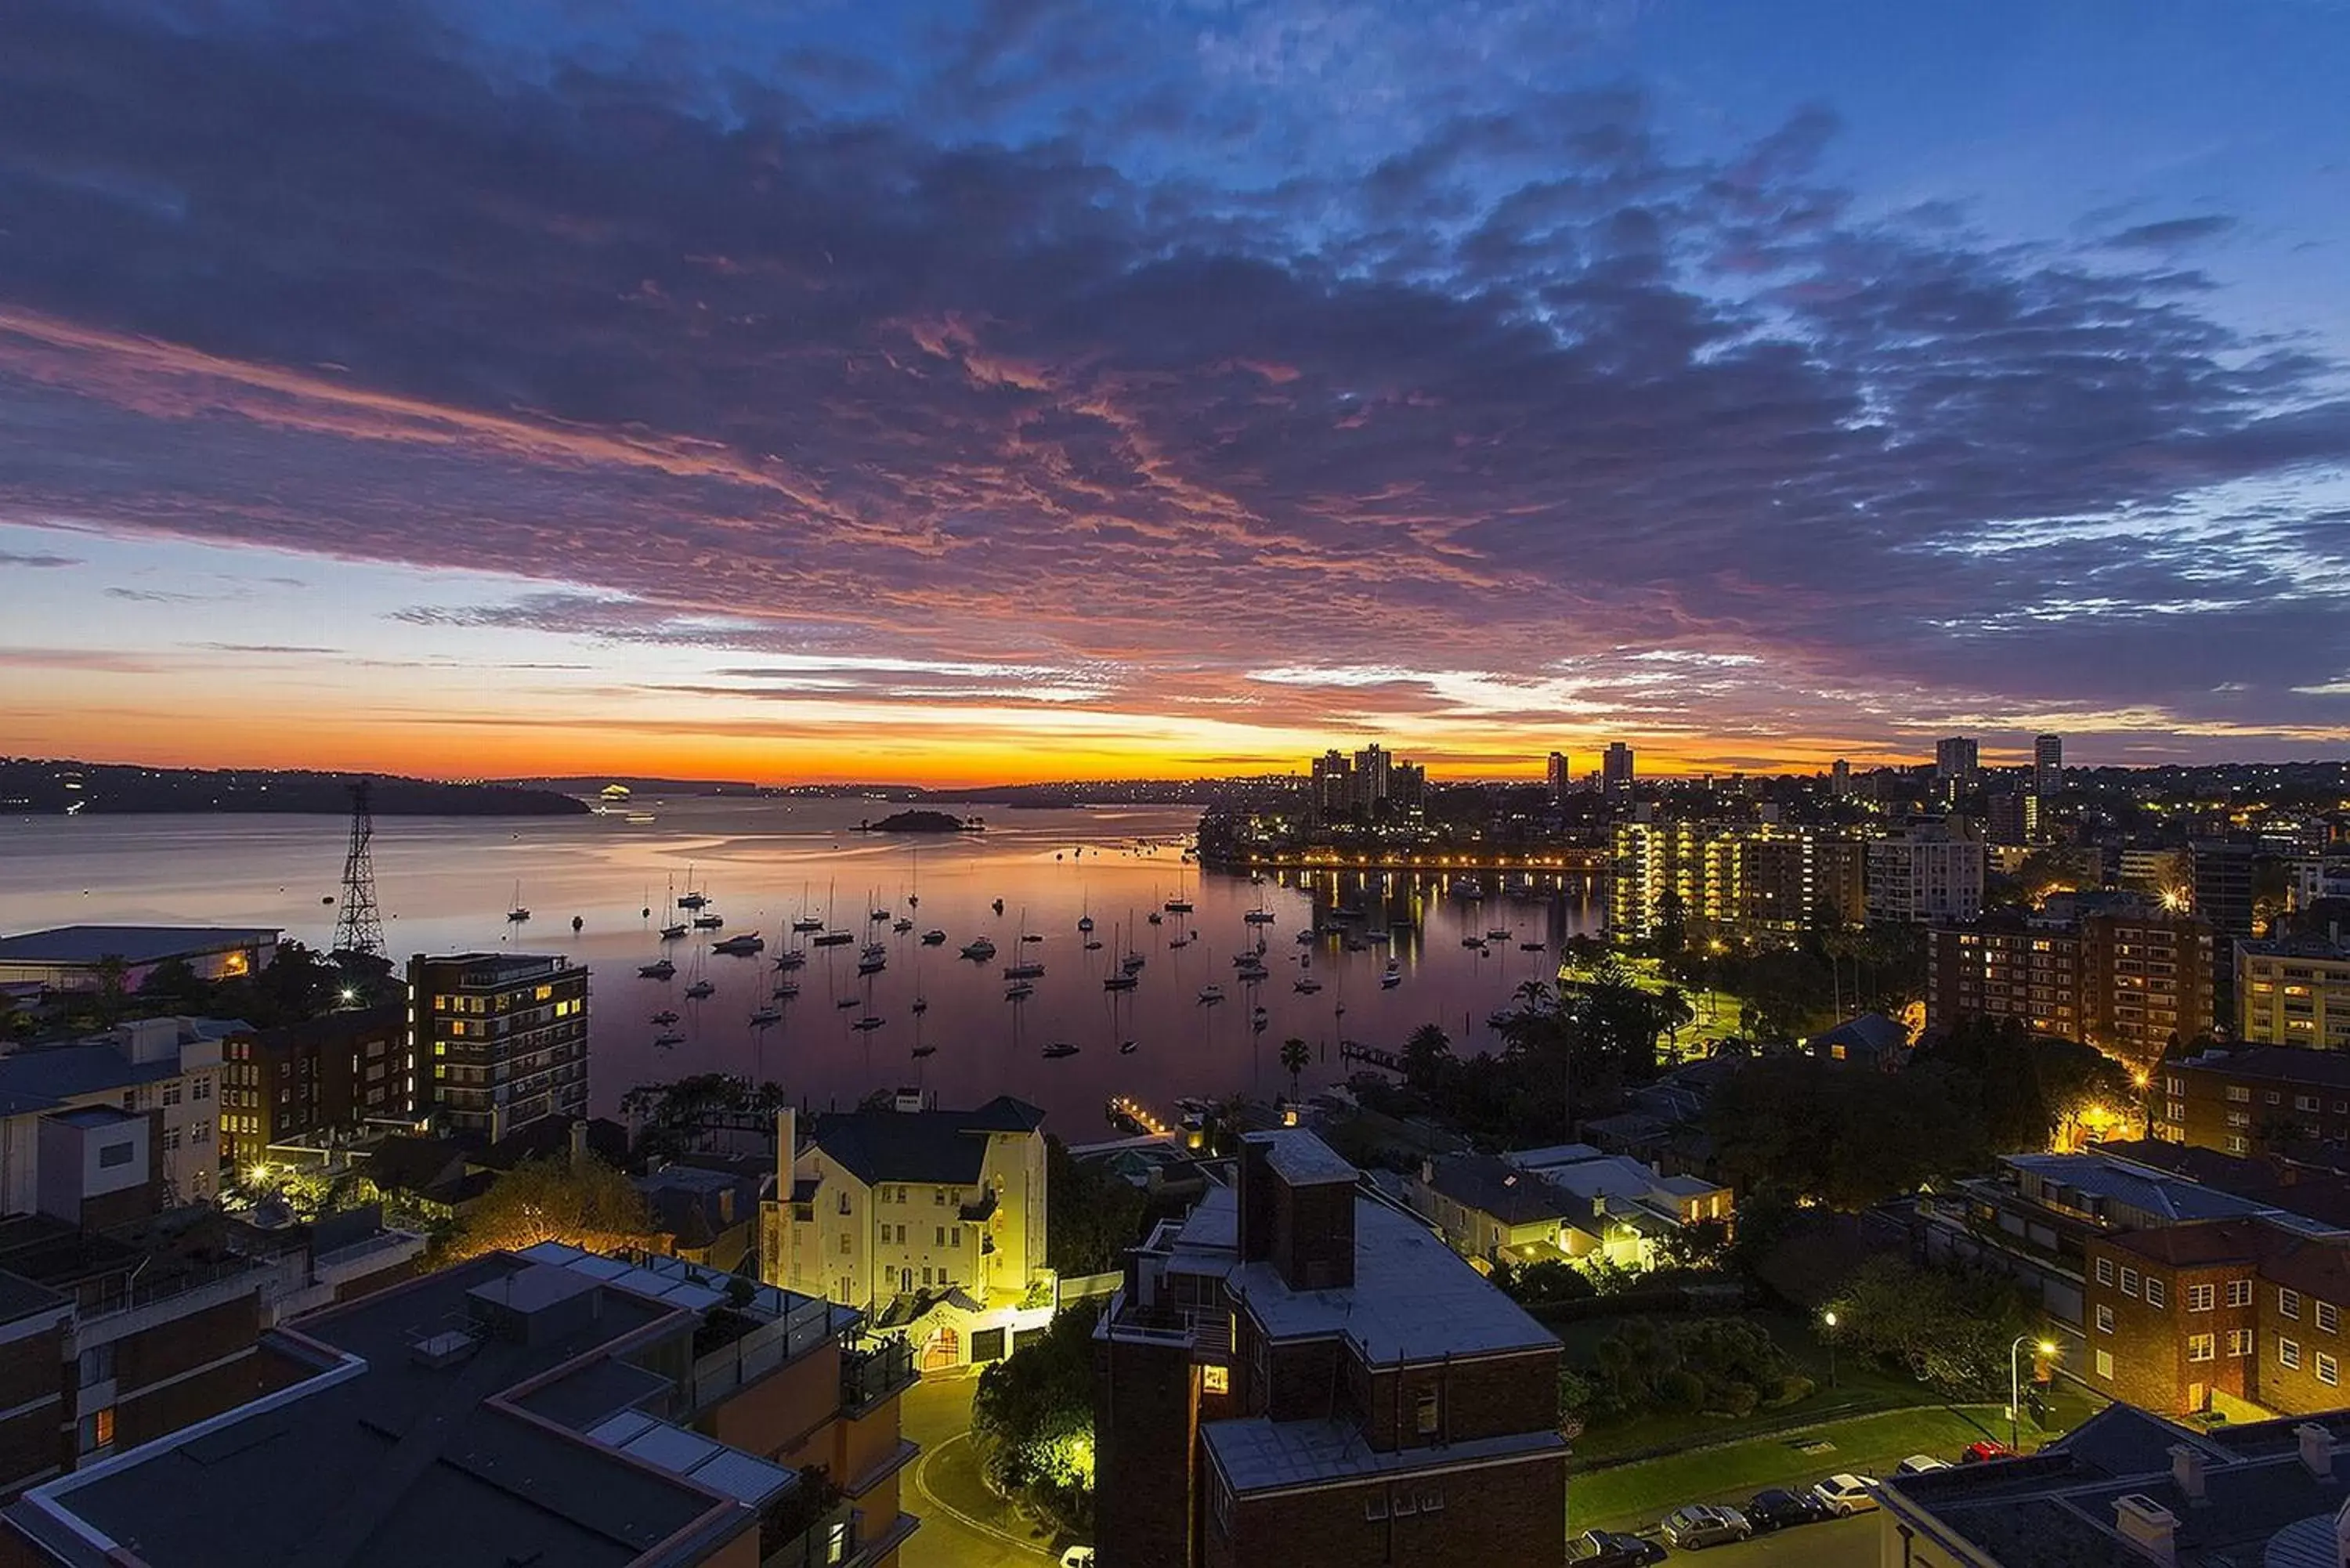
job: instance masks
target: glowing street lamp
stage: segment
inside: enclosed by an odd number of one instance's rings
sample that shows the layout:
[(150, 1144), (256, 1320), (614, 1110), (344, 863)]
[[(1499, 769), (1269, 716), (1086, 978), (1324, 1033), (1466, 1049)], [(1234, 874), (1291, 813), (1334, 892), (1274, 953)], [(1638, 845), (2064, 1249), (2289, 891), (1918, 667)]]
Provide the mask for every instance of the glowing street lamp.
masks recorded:
[(1835, 1355), (1836, 1345), (1835, 1331), (1838, 1322), (1837, 1313), (1832, 1308), (1824, 1312), (1822, 1321), (1825, 1331), (1832, 1390), (1837, 1386), (1836, 1359)]
[(2058, 1353), (2058, 1346), (2054, 1341), (2027, 1334), (2017, 1337), (2011, 1348), (2011, 1400), (2008, 1410), (2011, 1425), (2010, 1449), (2020, 1453), (2020, 1351), (2026, 1344), (2033, 1344), (2039, 1356), (2044, 1359), (2053, 1359)]

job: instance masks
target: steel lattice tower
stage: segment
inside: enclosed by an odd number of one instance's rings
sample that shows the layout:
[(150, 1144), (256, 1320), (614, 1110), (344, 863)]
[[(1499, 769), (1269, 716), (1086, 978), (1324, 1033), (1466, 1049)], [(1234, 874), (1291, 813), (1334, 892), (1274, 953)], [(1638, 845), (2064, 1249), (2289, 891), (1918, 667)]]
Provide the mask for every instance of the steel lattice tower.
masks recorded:
[(353, 811), (334, 950), (380, 957), (384, 952), (385, 938), (375, 891), (370, 850), (372, 829), (370, 781), (363, 776), (352, 785)]

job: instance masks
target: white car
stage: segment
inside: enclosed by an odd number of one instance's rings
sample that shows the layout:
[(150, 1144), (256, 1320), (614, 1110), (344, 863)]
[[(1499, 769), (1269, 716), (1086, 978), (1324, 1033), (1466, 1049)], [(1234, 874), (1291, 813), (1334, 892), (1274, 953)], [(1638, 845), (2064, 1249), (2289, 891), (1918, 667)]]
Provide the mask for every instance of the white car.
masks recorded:
[(1903, 1476), (1917, 1476), (1954, 1468), (1950, 1463), (1930, 1455), (1921, 1453), (1909, 1456), (1902, 1460), (1897, 1468), (1897, 1474)]
[(1811, 1493), (1834, 1516), (1844, 1517), (1877, 1509), (1879, 1505), (1872, 1482), (1862, 1477), (1849, 1473), (1837, 1473), (1814, 1485)]
[(1059, 1568), (1094, 1568), (1096, 1556), (1095, 1548), (1089, 1545), (1074, 1545), (1065, 1550), (1059, 1560)]

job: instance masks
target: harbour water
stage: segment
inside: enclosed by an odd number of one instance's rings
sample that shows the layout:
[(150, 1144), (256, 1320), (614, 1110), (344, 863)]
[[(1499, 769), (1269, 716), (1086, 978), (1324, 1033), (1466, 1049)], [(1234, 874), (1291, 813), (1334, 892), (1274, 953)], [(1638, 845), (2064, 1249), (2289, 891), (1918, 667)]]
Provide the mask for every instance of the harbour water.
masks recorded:
[[(639, 799), (622, 815), (550, 818), (388, 818), (378, 821), (373, 858), (391, 955), (470, 949), (564, 953), (593, 968), (591, 1092), (600, 1115), (637, 1083), (717, 1070), (775, 1081), (815, 1106), (847, 1106), (873, 1088), (916, 1085), (954, 1105), (1010, 1092), (1041, 1105), (1065, 1137), (1091, 1137), (1111, 1096), (1128, 1096), (1167, 1116), (1176, 1096), (1285, 1092), (1280, 1045), (1293, 1035), (1309, 1044), (1306, 1090), (1346, 1077), (1342, 1040), (1395, 1050), (1416, 1026), (1437, 1022), (1469, 1053), (1492, 1043), (1485, 1021), (1525, 980), (1551, 978), (1561, 941), (1599, 929), (1601, 909), (1576, 882), (1507, 886), (1485, 873), (1479, 898), (1440, 876), (1314, 873), (1264, 878), (1205, 872), (1182, 857), (1197, 813), (1144, 806), (1029, 811), (977, 804), (947, 808), (985, 818), (983, 834), (867, 836), (857, 826), (896, 808), (864, 799)], [(84, 816), (0, 819), (0, 933), (75, 923), (268, 925), (322, 949), (331, 943), (348, 824), (338, 818), (290, 815)], [(690, 881), (725, 926), (661, 941)], [(1007, 1002), (1003, 969), (1027, 960), (1045, 967), (1027, 1000)], [(713, 940), (755, 930), (766, 946), (754, 957), (714, 954)], [(825, 948), (790, 924), (806, 917), (854, 937)], [(1234, 961), (1262, 941), (1265, 980), (1244, 982)], [(1129, 952), (1143, 959), (1131, 991), (1104, 989)], [(654, 1014), (674, 1011), (679, 1044), (656, 1047)], [(665, 983), (637, 972), (666, 953), (679, 972)], [(998, 950), (983, 963), (957, 956), (982, 934)], [(887, 967), (860, 977), (859, 954), (879, 943)], [(791, 948), (806, 953), (805, 968), (779, 971), (774, 960)], [(751, 1014), (772, 1004), (781, 1022), (756, 1028)], [(715, 987), (704, 1001), (684, 996), (697, 977)], [(530, 920), (507, 921), (517, 887)], [(1507, 929), (1478, 950), (1463, 939)], [(787, 979), (798, 995), (772, 1000)]]

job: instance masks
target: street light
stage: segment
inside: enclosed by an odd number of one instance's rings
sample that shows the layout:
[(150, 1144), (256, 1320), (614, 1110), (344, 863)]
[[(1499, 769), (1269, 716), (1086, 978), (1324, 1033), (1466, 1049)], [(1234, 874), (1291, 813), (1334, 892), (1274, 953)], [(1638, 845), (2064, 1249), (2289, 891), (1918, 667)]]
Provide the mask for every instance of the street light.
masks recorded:
[(1836, 1359), (1835, 1355), (1836, 1343), (1835, 1332), (1838, 1322), (1837, 1314), (1832, 1308), (1824, 1313), (1822, 1320), (1825, 1329), (1831, 1385), (1832, 1390), (1837, 1386)]
[(2011, 1348), (2011, 1401), (2008, 1412), (2011, 1423), (2011, 1451), (2020, 1452), (2020, 1351), (2027, 1344), (2033, 1344), (2039, 1355), (2043, 1358), (2053, 1358), (2058, 1354), (2058, 1346), (2053, 1341), (2027, 1334), (2017, 1337)]

